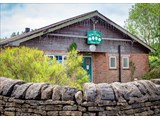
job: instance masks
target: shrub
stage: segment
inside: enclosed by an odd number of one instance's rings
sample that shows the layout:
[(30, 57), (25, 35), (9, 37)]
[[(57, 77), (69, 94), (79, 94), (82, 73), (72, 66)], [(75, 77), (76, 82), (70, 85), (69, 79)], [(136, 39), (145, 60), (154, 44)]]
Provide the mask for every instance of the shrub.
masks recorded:
[(143, 76), (143, 79), (149, 79), (160, 78), (160, 58), (157, 56), (150, 55), (149, 58), (149, 72)]
[(71, 81), (71, 86), (75, 86), (79, 89), (82, 89), (82, 85), (86, 82), (89, 82), (89, 75), (88, 77), (87, 73), (82, 67), (83, 58), (82, 55), (78, 55), (78, 52), (75, 49), (71, 50), (69, 53), (68, 51), (67, 59), (65, 63), (66, 72), (68, 77), (69, 78), (70, 78), (72, 82)]
[(63, 66), (62, 64), (61, 64), (54, 59), (53, 60), (48, 57), (44, 55), (43, 51), (38, 50), (25, 47), (21, 47), (17, 48), (6, 48), (5, 50), (1, 50), (0, 55), (0, 64), (1, 68), (0, 72), (0, 76), (3, 76), (15, 79), (19, 79), (23, 80), (27, 82), (47, 82), (53, 84), (65, 85), (74, 86), (78, 88), (78, 89), (82, 89), (82, 85), (86, 82), (88, 82), (88, 76), (85, 70), (81, 67), (82, 61), (82, 56), (79, 56), (76, 50), (73, 50), (68, 53), (67, 59)]

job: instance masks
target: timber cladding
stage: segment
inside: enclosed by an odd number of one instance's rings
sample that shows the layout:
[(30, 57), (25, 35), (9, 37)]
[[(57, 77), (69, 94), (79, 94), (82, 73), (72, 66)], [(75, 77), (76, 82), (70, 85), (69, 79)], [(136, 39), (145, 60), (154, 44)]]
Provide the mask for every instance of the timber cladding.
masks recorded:
[[(65, 34), (66, 35), (86, 36), (88, 31), (93, 29), (93, 25), (92, 21), (89, 19), (82, 21), (54, 31), (47, 35), (44, 35), (40, 37), (35, 38), (25, 42), (23, 42), (19, 45), (23, 45), (25, 46), (38, 48), (42, 50), (67, 50), (67, 49), (71, 43), (72, 44), (73, 42), (77, 43), (78, 50), (82, 52), (90, 52), (89, 47), (89, 46), (87, 43), (87, 38), (68, 37), (60, 36), (54, 36), (57, 34), (61, 35)], [(132, 42), (133, 42), (132, 38), (131, 38), (118, 30), (114, 27), (103, 21), (99, 18), (96, 18), (100, 20), (99, 21), (96, 25), (96, 30), (101, 32), (104, 39), (105, 38), (111, 38), (107, 40), (103, 40), (102, 45), (98, 45), (95, 47), (97, 47), (95, 52), (117, 52), (117, 48), (119, 44), (120, 45), (122, 46), (122, 52), (126, 52), (143, 53), (148, 53), (148, 51), (143, 47), (136, 42), (133, 45)], [(120, 38), (121, 39), (128, 39), (128, 41), (120, 41)], [(112, 38), (115, 39), (113, 38), (119, 39), (119, 41), (117, 40), (112, 40)]]
[(83, 91), (80, 91), (75, 88), (67, 86), (51, 85), (44, 83), (26, 83), (20, 80), (14, 80), (2, 77), (0, 77), (0, 115), (11, 116), (44, 116), (114, 116), (121, 115), (119, 116), (130, 115), (136, 115), (140, 116), (153, 115), (160, 115), (160, 80), (152, 80), (154, 81), (143, 80), (125, 83), (121, 83), (117, 82), (110, 84), (104, 83), (96, 84), (92, 83), (88, 83), (84, 84), (84, 88)]

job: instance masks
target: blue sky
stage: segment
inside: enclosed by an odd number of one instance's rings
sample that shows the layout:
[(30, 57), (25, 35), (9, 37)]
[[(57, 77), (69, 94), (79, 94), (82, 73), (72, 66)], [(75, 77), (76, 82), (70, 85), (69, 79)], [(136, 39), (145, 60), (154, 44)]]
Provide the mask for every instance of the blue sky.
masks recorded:
[(104, 15), (121, 26), (123, 27), (124, 26), (124, 22), (128, 17), (129, 10), (133, 4), (129, 3), (130, 4), (110, 4), (106, 3), (102, 4), (57, 4), (54, 3), (50, 4), (42, 4), (37, 3), (33, 4), (26, 4), (22, 3), (24, 4), (1, 4), (0, 9), (0, 19), (1, 28), (0, 26), (1, 31), (0, 38), (8, 37), (14, 32), (20, 32), (24, 31), (25, 27), (29, 27), (32, 29), (36, 29), (59, 21), (62, 20), (72, 17), (88, 12), (95, 10), (97, 10)]

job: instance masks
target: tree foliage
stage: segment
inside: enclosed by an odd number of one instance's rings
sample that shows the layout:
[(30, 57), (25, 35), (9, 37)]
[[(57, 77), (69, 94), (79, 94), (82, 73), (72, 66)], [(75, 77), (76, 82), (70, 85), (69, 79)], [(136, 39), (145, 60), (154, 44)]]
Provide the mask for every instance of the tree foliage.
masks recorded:
[(82, 55), (78, 55), (78, 52), (74, 49), (68, 53), (67, 59), (65, 63), (66, 73), (67, 73), (67, 77), (71, 79), (72, 83), (71, 84), (72, 86), (76, 86), (77, 88), (81, 88), (81, 87), (83, 84), (84, 83), (89, 81), (89, 75), (88, 77), (87, 73), (82, 67), (83, 58)]
[(0, 55), (0, 64), (1, 68), (0, 72), (0, 76), (3, 76), (15, 79), (21, 79), (26, 81), (27, 82), (47, 82), (53, 84), (65, 85), (74, 86), (78, 88), (78, 89), (82, 89), (82, 85), (86, 82), (88, 82), (88, 76), (85, 70), (81, 67), (82, 61), (82, 56), (79, 56), (76, 50), (69, 51), (66, 62), (62, 64), (56, 61), (56, 59), (52, 59), (47, 56), (45, 56), (43, 52), (39, 50), (25, 47), (21, 47), (19, 48), (8, 48), (4, 50), (1, 50)]
[[(152, 46), (153, 45), (156, 43), (160, 43), (160, 3), (148, 3), (144, 4), (142, 3), (138, 3), (134, 5), (133, 5), (131, 9), (130, 8), (129, 17), (127, 21), (126, 20), (125, 28), (127, 28), (131, 33), (140, 37), (141, 38), (143, 38), (146, 43)], [(158, 47), (160, 48), (160, 44)]]
[(69, 52), (73, 50), (76, 50), (77, 48), (77, 44), (74, 42), (69, 46), (68, 51)]
[(129, 17), (127, 21), (126, 20), (125, 28), (126, 28), (133, 34), (141, 38), (143, 38), (144, 42), (155, 48), (156, 52), (154, 53), (150, 53), (149, 60), (149, 67), (150, 65), (149, 71), (143, 78), (147, 79), (156, 78), (160, 78), (160, 3), (150, 3), (142, 4), (138, 3), (134, 5), (133, 5), (129, 13)]

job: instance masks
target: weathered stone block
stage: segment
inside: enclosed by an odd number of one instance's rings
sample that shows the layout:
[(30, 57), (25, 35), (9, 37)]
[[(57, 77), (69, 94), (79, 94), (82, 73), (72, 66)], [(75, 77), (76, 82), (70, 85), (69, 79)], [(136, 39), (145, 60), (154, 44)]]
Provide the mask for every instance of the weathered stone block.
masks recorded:
[(47, 86), (49, 84), (43, 83), (35, 83), (30, 86), (29, 87), (26, 92), (25, 100), (26, 99), (40, 99), (41, 98), (40, 94), (41, 96), (41, 89), (43, 86)]
[(104, 111), (104, 107), (88, 107), (88, 111), (94, 111), (92, 112), (97, 111)]
[(29, 108), (30, 106), (31, 105), (24, 103), (26, 104), (22, 104), (22, 108)]
[(33, 109), (35, 110), (33, 112), (36, 114), (43, 115), (41, 116), (46, 116), (46, 113), (48, 113), (44, 110)]
[(17, 108), (16, 106), (16, 112), (18, 112), (18, 113), (23, 111), (21, 109), (23, 108)]
[[(72, 105), (76, 102), (72, 101), (56, 101), (50, 100), (46, 100), (44, 104), (55, 105)], [(40, 102), (40, 104), (41, 104), (41, 103)]]
[(136, 80), (133, 84), (137, 86), (137, 87), (140, 91), (142, 95), (146, 95), (147, 94), (147, 90), (144, 85), (140, 83), (137, 81)]
[(133, 109), (135, 108), (139, 108), (144, 107), (140, 104), (142, 103), (135, 103), (131, 105)]
[(21, 111), (20, 113), (19, 111), (15, 113), (16, 116), (20, 116), (21, 115)]
[(6, 116), (15, 116), (15, 112), (13, 112), (5, 111), (4, 114)]
[(77, 92), (76, 88), (71, 87), (67, 86), (63, 86), (65, 87), (62, 87), (62, 92), (61, 90), (62, 94), (61, 92), (62, 96), (62, 101), (73, 100), (74, 100), (75, 94)]
[(147, 91), (148, 96), (149, 95), (148, 99), (149, 97), (149, 101), (151, 101), (160, 100), (160, 89), (157, 88), (156, 84), (153, 83), (153, 82), (146, 80), (139, 80), (141, 81), (136, 81), (139, 83), (143, 85)]
[(74, 112), (72, 111), (59, 111), (59, 116), (71, 116), (71, 112)]
[(62, 105), (46, 105), (46, 110), (49, 111), (53, 110), (54, 111), (58, 111), (62, 110)]
[(5, 101), (1, 100), (0, 101), (0, 105), (3, 105), (3, 102)]
[(133, 109), (134, 111), (134, 113), (139, 113), (144, 112), (150, 110), (150, 108), (148, 107), (143, 107), (141, 108)]
[(84, 86), (84, 99), (87, 101), (95, 102), (96, 100), (97, 93), (96, 86), (94, 83), (85, 83)]
[(33, 114), (31, 113), (24, 112), (20, 113), (20, 116), (31, 116)]
[(8, 102), (9, 97), (5, 97), (4, 95), (3, 100), (3, 101)]
[(98, 103), (102, 100), (115, 100), (115, 97), (114, 92), (110, 84), (104, 83), (99, 83), (101, 84), (97, 84), (96, 87), (97, 91), (97, 95), (96, 102)]
[(82, 112), (80, 111), (72, 111), (71, 114), (71, 116), (82, 116)]
[(27, 113), (28, 112), (28, 108), (21, 108), (21, 111)]
[(8, 107), (14, 107), (15, 105), (15, 103), (13, 102), (9, 102), (8, 104), (7, 102), (5, 106)]
[(160, 113), (160, 109), (156, 109), (154, 110), (155, 114), (156, 115)]
[(0, 106), (0, 112), (2, 112), (4, 110), (3, 107)]
[(117, 112), (115, 111), (105, 111), (101, 112), (98, 112), (98, 116), (114, 116), (118, 115), (118, 110)]
[(23, 104), (25, 101), (26, 100), (15, 99), (12, 101), (19, 104)]
[(97, 103), (93, 102), (84, 102), (80, 105), (83, 106), (87, 107), (90, 106), (97, 106)]
[(51, 111), (47, 112), (47, 115), (50, 116), (58, 116), (58, 111)]
[(130, 115), (134, 113), (134, 111), (135, 110), (132, 109), (128, 110), (124, 111), (124, 112), (126, 115)]
[(85, 112), (87, 113), (83, 113), (83, 116), (96, 116), (96, 113), (90, 112)]
[(61, 86), (57, 85), (55, 85), (54, 87), (53, 85), (53, 89), (52, 93), (53, 91), (52, 96), (52, 100), (60, 100), (61, 98), (61, 93), (62, 89)]
[(81, 116), (82, 114), (82, 112), (78, 111), (59, 111), (59, 115), (62, 116)]
[(79, 106), (78, 105), (78, 110), (84, 112), (86, 112), (87, 109), (85, 107)]
[(127, 105), (123, 106), (123, 104), (120, 108), (121, 110), (125, 110), (132, 109), (132, 106), (131, 105)]
[(150, 81), (156, 84), (160, 85), (160, 79), (153, 79)]
[(147, 115), (153, 115), (154, 113), (154, 111), (150, 110), (146, 112), (149, 114)]
[(31, 113), (35, 112), (34, 111), (34, 109), (28, 108), (28, 112)]
[(152, 104), (152, 102), (147, 102), (146, 101), (145, 106), (151, 106)]
[[(124, 83), (120, 83), (114, 82), (116, 83), (112, 83), (111, 85), (113, 88), (115, 92), (115, 94), (117, 98), (118, 101), (121, 102), (123, 101), (120, 101), (121, 99), (124, 100), (121, 98), (123, 98), (128, 101), (133, 98), (139, 98), (143, 96), (140, 91), (135, 84), (132, 83), (134, 82)], [(135, 99), (133, 100), (137, 101), (139, 100)]]
[(153, 103), (152, 101), (152, 105), (160, 105), (160, 101), (154, 101)]
[(8, 107), (3, 110), (7, 111), (11, 111), (14, 112), (16, 109), (13, 107)]
[(0, 95), (1, 95), (3, 91), (3, 87), (4, 87), (6, 83), (7, 85), (7, 81), (11, 81), (13, 80), (8, 78), (2, 77), (0, 77)]
[(68, 111), (72, 111), (77, 110), (77, 105), (74, 105), (72, 106), (67, 105), (63, 107), (63, 110)]
[(37, 108), (35, 109), (40, 110), (45, 110), (46, 108), (46, 106), (37, 106)]
[(24, 102), (32, 106), (38, 106), (39, 105), (39, 101), (35, 100), (27, 100)]
[(10, 81), (6, 80), (8, 81), (3, 82), (2, 95), (6, 96), (10, 96), (11, 95), (15, 85), (20, 85), (26, 83), (24, 81), (18, 80), (8, 80)]
[(2, 98), (4, 97), (0, 95), (0, 100), (4, 99)]
[(47, 87), (47, 88), (42, 91), (41, 94), (41, 99), (50, 99), (52, 96), (53, 91), (53, 87), (50, 85), (48, 86)]
[[(115, 94), (115, 98), (118, 102), (124, 102), (127, 101), (123, 98), (123, 94), (125, 91), (124, 88), (122, 87), (122, 85), (121, 85), (123, 83), (115, 82), (110, 85), (111, 85)], [(123, 84), (124, 84), (124, 83)]]
[(79, 104), (81, 104), (83, 99), (82, 91), (78, 91), (75, 95), (76, 102)]
[(10, 102), (14, 102), (15, 98), (13, 97), (11, 97), (7, 100)]
[(115, 107), (106, 107), (107, 112), (108, 111), (117, 110), (117, 108)]
[(100, 102), (99, 100), (98, 106), (115, 106), (117, 104), (116, 101), (112, 101), (102, 100)]
[(12, 93), (12, 96), (16, 97), (14, 98), (24, 99), (25, 97), (25, 96), (27, 89), (34, 83), (28, 83), (20, 85), (19, 85), (16, 90)]

